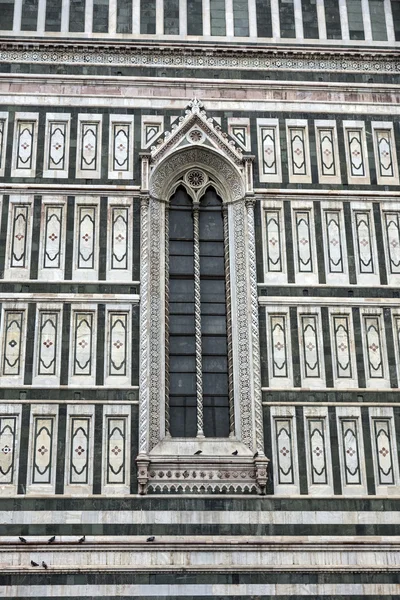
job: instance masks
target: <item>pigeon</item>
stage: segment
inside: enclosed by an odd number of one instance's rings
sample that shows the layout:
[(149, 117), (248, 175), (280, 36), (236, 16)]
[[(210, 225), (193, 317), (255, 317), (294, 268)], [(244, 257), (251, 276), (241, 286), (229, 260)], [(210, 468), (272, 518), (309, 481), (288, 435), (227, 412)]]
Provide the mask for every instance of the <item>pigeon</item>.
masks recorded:
[(149, 537), (148, 537), (146, 541), (149, 542), (154, 542), (155, 540), (155, 536), (151, 536)]
[(78, 541), (79, 544), (83, 544), (81, 543), (85, 542), (85, 535), (81, 537)]
[(202, 452), (202, 450), (199, 450), (194, 453), (196, 455), (200, 455)]
[(19, 536), (19, 538), (20, 542), (25, 544), (26, 542), (27, 544), (27, 540), (23, 537)]
[(35, 562), (34, 562), (32, 559), (30, 563), (32, 567), (38, 567), (39, 565), (39, 564)]
[(238, 450), (234, 450), (236, 451), (232, 452), (232, 455), (236, 456), (237, 454), (238, 456)]
[(254, 454), (253, 458), (257, 458), (259, 454), (258, 451)]
[(42, 567), (46, 570), (48, 569), (48, 565), (43, 561), (42, 562)]
[(50, 544), (54, 542), (56, 537), (57, 536), (52, 536), (52, 537), (48, 539), (48, 544)]

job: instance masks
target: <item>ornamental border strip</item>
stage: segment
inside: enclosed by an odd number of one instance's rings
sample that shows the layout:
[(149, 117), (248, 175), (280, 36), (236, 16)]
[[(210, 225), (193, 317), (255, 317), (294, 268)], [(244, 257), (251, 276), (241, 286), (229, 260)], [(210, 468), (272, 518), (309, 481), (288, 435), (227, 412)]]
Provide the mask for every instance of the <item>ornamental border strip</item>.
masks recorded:
[(376, 58), (372, 55), (367, 58), (351, 57), (324, 51), (312, 53), (303, 52), (300, 57), (295, 52), (269, 51), (268, 53), (260, 51), (224, 51), (194, 48), (189, 54), (183, 47), (180, 52), (170, 49), (138, 49), (116, 48), (112, 49), (90, 48), (78, 48), (72, 50), (68, 48), (23, 48), (4, 49), (0, 49), (0, 63), (25, 64), (51, 64), (140, 67), (167, 68), (192, 68), (207, 69), (214, 68), (280, 71), (323, 71), (367, 73), (400, 73), (400, 60), (390, 57), (383, 57), (382, 54)]

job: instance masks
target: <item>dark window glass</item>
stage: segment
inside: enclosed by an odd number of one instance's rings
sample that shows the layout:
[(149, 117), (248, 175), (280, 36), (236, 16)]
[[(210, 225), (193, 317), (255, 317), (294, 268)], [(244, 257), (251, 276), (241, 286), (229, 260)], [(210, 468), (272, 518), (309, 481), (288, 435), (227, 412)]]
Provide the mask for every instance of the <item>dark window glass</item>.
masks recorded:
[(225, 36), (226, 34), (225, 4), (225, 0), (210, 0), (210, 6), (211, 28), (211, 35), (216, 36)]
[(140, 34), (155, 34), (156, 30), (156, 0), (141, 0), (140, 9)]
[(69, 32), (84, 32), (85, 8), (85, 0), (70, 0), (69, 26)]
[(302, 0), (303, 31), (305, 39), (319, 39), (318, 18), (316, 4), (316, 0)]
[(0, 0), (0, 29), (7, 31), (12, 30), (13, 26), (14, 2), (14, 0)]
[(249, 37), (249, 25), (248, 4), (248, 0), (233, 0), (233, 6), (234, 28), (234, 35), (238, 37)]
[(37, 31), (38, 4), (38, 0), (23, 0), (22, 5), (21, 31)]
[(208, 190), (200, 204), (200, 221), (199, 225), (200, 239), (201, 310), (202, 348), (203, 399), (204, 429), (205, 437), (229, 437), (228, 369), (227, 356), (226, 290), (224, 262), (224, 241), (222, 203), (214, 190)]
[(384, 4), (383, 0), (369, 0), (370, 16), (372, 32), (372, 36), (373, 40), (378, 41), (387, 41), (387, 34), (386, 25)]
[[(179, 188), (171, 200), (169, 211), (169, 366), (170, 422), (171, 435), (175, 437), (195, 437), (197, 432), (196, 425), (196, 371), (194, 277), (194, 242), (192, 201), (184, 189)], [(225, 275), (224, 264), (224, 241), (222, 203), (213, 189), (209, 190), (200, 202), (199, 221), (200, 275), (202, 352), (202, 373), (204, 432), (207, 437), (227, 437), (229, 433), (229, 411)]]
[(350, 38), (352, 40), (365, 40), (362, 12), (361, 0), (347, 0), (347, 5), (348, 19)]
[(394, 22), (395, 38), (396, 41), (400, 41), (400, 1), (398, 0), (392, 0), (391, 3), (393, 19)]
[(132, 33), (132, 0), (117, 0), (117, 33)]
[(179, 35), (179, 0), (164, 0), (164, 34), (171, 35)]
[(257, 31), (258, 37), (272, 37), (272, 32), (271, 9), (270, 0), (256, 0)]
[(340, 16), (339, 5), (339, 0), (325, 0), (325, 15), (327, 35), (327, 39), (342, 39)]
[(52, 0), (46, 3), (45, 31), (55, 32), (59, 32), (61, 29), (61, 18), (62, 4), (62, 0)]
[(203, 33), (202, 8), (202, 0), (187, 0), (187, 31), (188, 35), (196, 35), (201, 36)]
[(279, 6), (280, 28), (280, 34), (281, 38), (296, 38), (295, 30), (294, 11), (293, 0), (279, 0)]
[(109, 0), (93, 0), (93, 33), (107, 33), (108, 31), (109, 4)]

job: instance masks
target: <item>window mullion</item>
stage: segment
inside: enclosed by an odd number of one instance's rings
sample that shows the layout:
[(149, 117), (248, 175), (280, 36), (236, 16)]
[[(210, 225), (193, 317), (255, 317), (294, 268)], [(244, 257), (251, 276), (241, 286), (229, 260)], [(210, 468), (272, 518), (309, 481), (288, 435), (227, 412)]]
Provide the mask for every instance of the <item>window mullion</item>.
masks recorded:
[(194, 240), (194, 299), (195, 321), (195, 341), (196, 363), (196, 399), (197, 421), (197, 437), (204, 437), (203, 416), (203, 395), (202, 372), (202, 345), (201, 322), (201, 302), (200, 279), (200, 252), (199, 229), (199, 203), (194, 203), (193, 208)]

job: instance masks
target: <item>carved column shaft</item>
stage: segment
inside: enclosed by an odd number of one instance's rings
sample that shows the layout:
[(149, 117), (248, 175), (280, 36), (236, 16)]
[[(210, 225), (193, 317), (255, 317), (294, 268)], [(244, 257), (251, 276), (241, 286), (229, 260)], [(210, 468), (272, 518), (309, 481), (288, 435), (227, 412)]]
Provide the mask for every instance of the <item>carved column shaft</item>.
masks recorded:
[(227, 334), (228, 356), (228, 383), (229, 405), (229, 431), (231, 438), (235, 433), (234, 393), (233, 370), (232, 328), (231, 290), (230, 258), (229, 243), (229, 232), (228, 207), (224, 204), (223, 209), (224, 248), (224, 263), (225, 273), (226, 295)]
[(251, 303), (251, 325), (252, 345), (253, 367), (254, 397), (255, 424), (256, 434), (256, 447), (260, 455), (264, 455), (263, 434), (262, 394), (261, 389), (260, 355), (259, 332), (258, 299), (257, 284), (255, 240), (254, 205), (255, 203), (254, 198), (246, 199), (247, 226), (248, 234), (248, 250), (250, 291)]
[(195, 323), (196, 379), (196, 397), (197, 419), (197, 437), (204, 437), (203, 424), (203, 396), (202, 373), (202, 347), (201, 324), (201, 301), (200, 278), (200, 253), (199, 230), (199, 207), (198, 203), (194, 203), (193, 212), (194, 242), (194, 299)]
[(165, 435), (170, 438), (170, 420), (169, 397), (170, 384), (169, 367), (169, 209), (167, 205), (165, 208)]
[(148, 337), (148, 301), (149, 279), (149, 196), (141, 196), (141, 238), (140, 261), (141, 298), (140, 305), (140, 360), (139, 383), (139, 453), (146, 454), (148, 447), (148, 424), (149, 420), (148, 409)]

